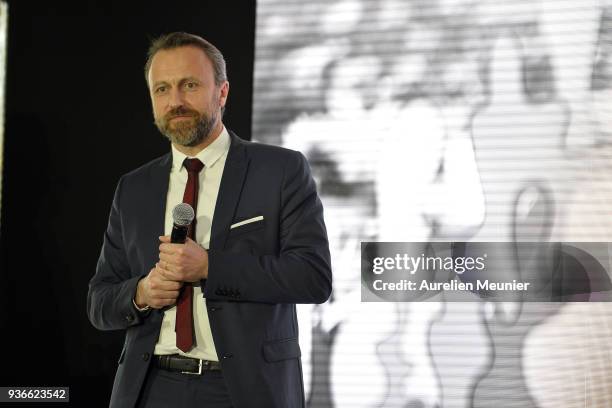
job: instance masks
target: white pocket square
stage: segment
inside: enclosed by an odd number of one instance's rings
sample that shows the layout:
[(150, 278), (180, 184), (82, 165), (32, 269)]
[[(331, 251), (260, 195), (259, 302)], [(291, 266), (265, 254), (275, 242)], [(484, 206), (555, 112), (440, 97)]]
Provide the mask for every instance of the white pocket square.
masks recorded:
[(230, 228), (231, 229), (232, 229), (248, 224), (255, 222), (261, 221), (265, 218), (262, 216), (257, 216), (252, 218), (241, 221), (231, 225)]

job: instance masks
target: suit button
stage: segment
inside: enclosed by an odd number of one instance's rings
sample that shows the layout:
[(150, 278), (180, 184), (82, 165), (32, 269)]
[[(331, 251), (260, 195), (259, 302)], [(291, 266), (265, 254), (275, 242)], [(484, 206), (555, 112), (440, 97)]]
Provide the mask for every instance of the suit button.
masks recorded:
[(129, 315), (125, 316), (126, 321), (131, 323), (132, 322), (134, 321), (134, 317), (132, 315)]
[(227, 353), (221, 357), (225, 360), (232, 358), (234, 356), (230, 353)]
[(143, 361), (148, 361), (150, 357), (150, 354), (147, 352), (146, 352), (141, 355), (143, 356), (141, 356)]

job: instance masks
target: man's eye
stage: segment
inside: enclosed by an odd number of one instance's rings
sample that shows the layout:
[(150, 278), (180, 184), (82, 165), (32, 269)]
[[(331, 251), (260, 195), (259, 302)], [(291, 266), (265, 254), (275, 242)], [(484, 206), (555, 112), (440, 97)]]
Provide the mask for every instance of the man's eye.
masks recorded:
[(185, 88), (191, 89), (195, 89), (197, 85), (195, 82), (187, 82), (185, 86), (187, 87)]
[(164, 93), (166, 91), (166, 87), (164, 86), (162, 86), (155, 89), (156, 94), (157, 93)]

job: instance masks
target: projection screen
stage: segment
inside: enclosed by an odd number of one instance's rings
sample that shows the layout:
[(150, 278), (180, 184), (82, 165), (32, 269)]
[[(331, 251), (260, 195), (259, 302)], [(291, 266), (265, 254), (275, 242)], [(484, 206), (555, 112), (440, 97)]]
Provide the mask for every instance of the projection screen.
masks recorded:
[(325, 304), (299, 306), (300, 340), (308, 406), (312, 408), (407, 407), (612, 407), (612, 304), (567, 302), (535, 303), (446, 302), (443, 295), (434, 303), (365, 303), (360, 300), (360, 245), (362, 241), (496, 241), (572, 241), (611, 242), (612, 232), (612, 2), (589, 0), (343, 0), (285, 1), (259, 0), (257, 6), (253, 139), (301, 151), (309, 160), (323, 204), (332, 253), (334, 284), (332, 298)]

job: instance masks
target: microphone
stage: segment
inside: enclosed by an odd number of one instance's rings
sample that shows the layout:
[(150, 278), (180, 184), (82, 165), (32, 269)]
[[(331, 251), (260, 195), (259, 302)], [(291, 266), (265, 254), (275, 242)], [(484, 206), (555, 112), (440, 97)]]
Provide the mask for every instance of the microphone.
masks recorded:
[(172, 214), (173, 220), (173, 226), (171, 236), (171, 243), (178, 243), (182, 244), (185, 243), (189, 233), (190, 226), (195, 217), (194, 209), (188, 203), (180, 203), (174, 207)]

